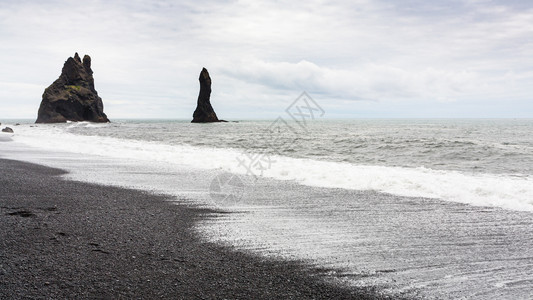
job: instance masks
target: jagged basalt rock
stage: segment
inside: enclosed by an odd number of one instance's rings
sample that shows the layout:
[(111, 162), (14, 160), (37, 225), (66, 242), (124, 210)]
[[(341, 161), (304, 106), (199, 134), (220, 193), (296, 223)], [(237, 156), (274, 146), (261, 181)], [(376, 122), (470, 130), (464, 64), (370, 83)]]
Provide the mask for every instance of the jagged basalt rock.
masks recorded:
[(6, 128), (2, 129), (2, 132), (9, 133), (14, 133), (13, 129), (9, 127), (4, 127)]
[(44, 91), (38, 113), (38, 117), (35, 123), (58, 123), (70, 121), (110, 122), (103, 110), (103, 103), (94, 87), (93, 72), (91, 68), (91, 58), (87, 55), (84, 56), (82, 61), (77, 53), (72, 57), (68, 58), (63, 67), (60, 77), (55, 81)]
[(193, 114), (193, 118), (192, 123), (198, 123), (221, 122), (226, 122), (223, 120), (219, 120), (210, 102), (211, 86), (211, 79), (207, 70), (208, 69), (203, 68), (201, 72), (199, 77), (200, 85), (200, 91), (197, 103), (197, 107)]

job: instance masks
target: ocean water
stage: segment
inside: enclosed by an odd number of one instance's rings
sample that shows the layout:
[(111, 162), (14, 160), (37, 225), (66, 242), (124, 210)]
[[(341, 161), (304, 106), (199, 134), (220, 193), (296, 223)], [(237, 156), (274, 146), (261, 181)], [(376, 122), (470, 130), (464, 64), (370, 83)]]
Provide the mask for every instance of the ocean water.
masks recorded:
[(476, 205), (486, 205), (518, 210), (533, 210), (533, 120), (388, 120), (322, 121), (308, 122), (304, 129), (295, 122), (279, 124), (275, 121), (245, 121), (237, 123), (193, 124), (186, 121), (154, 121), (119, 121), (108, 124), (75, 123), (30, 127), (28, 132), (22, 126), (16, 139), (35, 146), (123, 158), (154, 160), (188, 165), (205, 169), (218, 169), (233, 173), (267, 177), (282, 180), (293, 180), (304, 185), (332, 188), (381, 191), (401, 196), (426, 197)]
[[(84, 124), (67, 126), (67, 132), (83, 135), (95, 135), (135, 140), (158, 142), (170, 145), (183, 145), (264, 152), (273, 155), (277, 154), (290, 157), (337, 162), (344, 162), (359, 165), (416, 168), (423, 167), (436, 170), (453, 170), (465, 173), (477, 173), (504, 174), (516, 176), (528, 176), (533, 174), (533, 120), (393, 120), (322, 120), (308, 121), (303, 128), (295, 122), (280, 123), (275, 121), (247, 121), (236, 123), (208, 124), (198, 126), (187, 121), (139, 121), (131, 120), (105, 126)], [(272, 136), (280, 141), (272, 142)], [(281, 127), (280, 131), (270, 132)]]
[(264, 121), (246, 121), (210, 124), (192, 124), (187, 121), (165, 120), (120, 120), (107, 124), (77, 123), (37, 125), (26, 122), (14, 127), (15, 135), (1, 135), (0, 155), (68, 169), (72, 179), (144, 189), (167, 193), (194, 203), (234, 212), (210, 218), (197, 226), (198, 233), (206, 239), (269, 257), (304, 260), (311, 265), (332, 268), (330, 279), (350, 285), (378, 287), (383, 293), (425, 298), (528, 299), (533, 296), (533, 120), (313, 120), (304, 124), (279, 119)]

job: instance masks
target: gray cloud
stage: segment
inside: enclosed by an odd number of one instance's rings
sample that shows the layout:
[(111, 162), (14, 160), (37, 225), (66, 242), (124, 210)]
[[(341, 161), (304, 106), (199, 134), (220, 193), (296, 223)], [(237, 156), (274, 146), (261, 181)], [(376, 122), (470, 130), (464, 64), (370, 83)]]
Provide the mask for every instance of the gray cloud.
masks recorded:
[(308, 1), (301, 3), (286, 1), (86, 1), (83, 5), (64, 0), (4, 2), (0, 7), (0, 64), (0, 101), (3, 107), (0, 117), (34, 117), (43, 91), (59, 74), (63, 61), (76, 52), (92, 55), (97, 89), (104, 100), (109, 117), (159, 117), (190, 118), (198, 91), (197, 76), (202, 67), (208, 67), (213, 77), (213, 101), (219, 115), (235, 118), (275, 118), (303, 89), (314, 95), (331, 116), (360, 116), (364, 113), (371, 117), (472, 116), (533, 117), (533, 105), (528, 101), (532, 92), (533, 58), (533, 6), (523, 1), (364, 1)]

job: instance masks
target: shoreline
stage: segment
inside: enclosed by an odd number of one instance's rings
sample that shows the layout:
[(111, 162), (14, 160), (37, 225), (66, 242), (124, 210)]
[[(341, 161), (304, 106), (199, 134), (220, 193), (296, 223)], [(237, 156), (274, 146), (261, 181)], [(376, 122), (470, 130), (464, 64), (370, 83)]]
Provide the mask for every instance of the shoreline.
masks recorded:
[(0, 224), (0, 299), (31, 298), (116, 298), (243, 299), (247, 298), (264, 299), (382, 299), (387, 297), (374, 290), (349, 288), (324, 282), (323, 277), (328, 270), (313, 268), (297, 262), (266, 259), (261, 257), (200, 240), (191, 229), (196, 222), (208, 217), (216, 211), (168, 201), (171, 196), (156, 195), (141, 191), (66, 180), (57, 176), (67, 173), (61, 170), (13, 160), (0, 159)]

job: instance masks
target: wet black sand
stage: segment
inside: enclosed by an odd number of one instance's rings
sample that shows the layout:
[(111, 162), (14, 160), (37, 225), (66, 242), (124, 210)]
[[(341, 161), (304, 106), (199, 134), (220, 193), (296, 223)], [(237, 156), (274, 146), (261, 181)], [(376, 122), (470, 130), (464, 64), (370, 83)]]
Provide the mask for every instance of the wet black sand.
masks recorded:
[(209, 218), (211, 211), (182, 204), (176, 205), (167, 201), (169, 197), (137, 191), (64, 180), (58, 177), (64, 171), (16, 161), (0, 159), (0, 299), (47, 298), (152, 299), (156, 298), (185, 299), (374, 299), (380, 297), (378, 292), (349, 289), (325, 283), (320, 277), (326, 270), (312, 269), (296, 262), (272, 261), (202, 241), (196, 237), (191, 228), (198, 219)]

